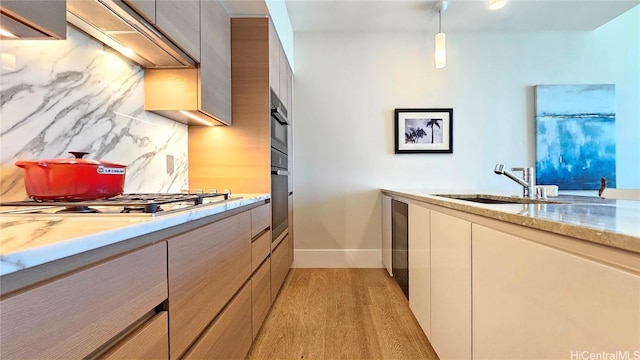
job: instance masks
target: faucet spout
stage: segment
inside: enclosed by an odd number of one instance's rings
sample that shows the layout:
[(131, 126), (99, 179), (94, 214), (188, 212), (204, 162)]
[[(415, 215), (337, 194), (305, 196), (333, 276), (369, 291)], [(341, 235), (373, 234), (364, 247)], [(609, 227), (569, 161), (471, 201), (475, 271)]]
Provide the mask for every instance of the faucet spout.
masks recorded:
[(523, 171), (523, 178), (519, 177), (512, 172), (505, 169), (503, 164), (496, 164), (493, 172), (499, 175), (504, 175), (517, 183), (523, 187), (523, 197), (535, 198), (535, 172), (533, 167), (519, 168), (511, 168), (512, 171)]

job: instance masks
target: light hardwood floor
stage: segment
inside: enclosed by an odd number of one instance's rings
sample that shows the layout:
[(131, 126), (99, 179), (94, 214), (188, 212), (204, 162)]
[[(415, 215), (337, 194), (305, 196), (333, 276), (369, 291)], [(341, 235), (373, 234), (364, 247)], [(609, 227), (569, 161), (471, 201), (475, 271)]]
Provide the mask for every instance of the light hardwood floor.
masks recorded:
[(248, 356), (247, 360), (300, 359), (413, 359), (438, 359), (436, 354), (410, 311), (408, 303), (401, 290), (384, 269), (292, 269), (289, 274)]

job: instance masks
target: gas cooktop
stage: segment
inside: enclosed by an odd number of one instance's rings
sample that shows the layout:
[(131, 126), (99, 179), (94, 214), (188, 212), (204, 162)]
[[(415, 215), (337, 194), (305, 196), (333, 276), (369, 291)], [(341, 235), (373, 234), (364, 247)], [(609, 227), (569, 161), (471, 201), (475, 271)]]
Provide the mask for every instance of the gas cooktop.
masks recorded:
[(157, 215), (171, 213), (178, 211), (191, 209), (197, 206), (206, 205), (239, 198), (231, 198), (228, 192), (223, 193), (212, 192), (208, 193), (136, 193), (124, 194), (105, 199), (86, 201), (53, 201), (49, 202), (29, 200), (25, 201), (0, 202), (0, 213), (9, 214), (146, 214)]

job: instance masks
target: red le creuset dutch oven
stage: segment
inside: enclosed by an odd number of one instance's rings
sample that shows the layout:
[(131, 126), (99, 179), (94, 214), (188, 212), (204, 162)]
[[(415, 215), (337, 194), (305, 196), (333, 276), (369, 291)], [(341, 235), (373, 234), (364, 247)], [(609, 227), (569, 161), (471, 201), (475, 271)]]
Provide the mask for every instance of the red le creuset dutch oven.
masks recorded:
[(31, 161), (17, 161), (15, 165), (23, 169), (26, 192), (30, 198), (39, 201), (81, 201), (102, 199), (112, 197), (123, 193), (126, 171), (126, 166), (109, 162), (85, 159), (81, 158), (88, 153), (84, 152), (70, 152), (75, 158), (41, 160)]

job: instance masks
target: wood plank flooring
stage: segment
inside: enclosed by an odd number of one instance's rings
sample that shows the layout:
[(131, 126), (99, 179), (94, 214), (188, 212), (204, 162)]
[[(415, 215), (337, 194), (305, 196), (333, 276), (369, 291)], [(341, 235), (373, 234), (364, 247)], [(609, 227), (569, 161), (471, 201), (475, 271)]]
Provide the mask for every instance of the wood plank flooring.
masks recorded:
[(247, 356), (247, 360), (302, 359), (314, 360), (319, 359), (439, 359), (410, 311), (408, 303), (401, 290), (385, 269), (292, 269), (289, 274), (273, 307)]

